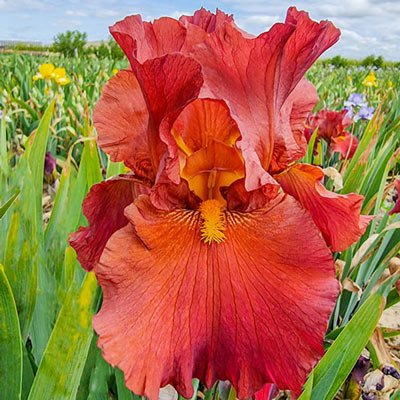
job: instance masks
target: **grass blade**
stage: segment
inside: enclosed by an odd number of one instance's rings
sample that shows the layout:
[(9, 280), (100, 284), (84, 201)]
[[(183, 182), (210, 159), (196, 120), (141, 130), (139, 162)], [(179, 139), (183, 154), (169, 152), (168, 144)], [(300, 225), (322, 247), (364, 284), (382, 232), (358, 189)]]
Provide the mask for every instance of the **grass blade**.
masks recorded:
[(0, 263), (0, 325), (1, 329), (0, 340), (0, 391), (2, 398), (12, 400), (21, 398), (22, 382), (22, 351), (20, 329), (17, 311), (11, 288), (6, 276), (2, 265)]
[[(312, 372), (312, 380), (308, 380), (305, 386), (303, 393), (298, 400), (329, 400), (333, 399), (335, 395), (350, 373), (363, 349), (364, 349), (378, 322), (381, 314), (384, 308), (385, 301), (383, 296), (379, 292), (370, 296), (370, 297), (349, 322)], [(310, 391), (312, 385), (311, 396), (307, 396)]]
[(80, 289), (73, 285), (67, 295), (45, 351), (29, 396), (28, 400), (52, 400), (75, 399), (83, 370), (93, 335), (91, 320), (93, 309), (97, 301), (96, 280), (94, 274), (88, 273)]
[(18, 191), (13, 195), (12, 195), (10, 199), (5, 202), (1, 207), (0, 205), (0, 219), (3, 217), (6, 212), (11, 206), (13, 204), (15, 200), (18, 196), (19, 195), (19, 191)]

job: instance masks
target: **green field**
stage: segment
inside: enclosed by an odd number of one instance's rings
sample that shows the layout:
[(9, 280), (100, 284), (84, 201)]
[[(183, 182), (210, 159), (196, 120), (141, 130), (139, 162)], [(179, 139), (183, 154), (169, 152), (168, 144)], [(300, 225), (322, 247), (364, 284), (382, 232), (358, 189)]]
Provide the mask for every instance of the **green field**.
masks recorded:
[[(82, 202), (92, 185), (126, 171), (124, 164), (109, 162), (107, 155), (96, 146), (96, 132), (92, 123), (92, 111), (104, 85), (116, 71), (127, 67), (127, 62), (91, 57), (81, 59), (9, 54), (0, 54), (0, 109), (2, 113), (0, 129), (0, 239), (0, 327), (7, 326), (0, 338), (0, 378), (0, 399), (127, 399), (138, 398), (125, 388), (122, 372), (112, 368), (102, 359), (91, 324), (91, 319), (101, 303), (101, 294), (93, 274), (84, 272), (77, 260), (75, 252), (68, 244), (68, 235), (86, 222), (81, 210)], [(307, 74), (308, 79), (316, 86), (320, 100), (315, 109), (341, 110), (350, 93), (362, 93), (375, 111), (372, 120), (359, 120), (348, 128), (359, 140), (358, 148), (352, 160), (343, 159), (320, 141), (317, 155), (311, 145), (304, 161), (336, 169), (344, 181), (342, 185), (330, 178), (325, 178), (326, 187), (343, 194), (353, 192), (365, 196), (362, 213), (374, 215), (374, 219), (361, 239), (344, 252), (334, 254), (338, 267), (337, 274), (343, 288), (330, 321), (326, 341), (327, 353), (315, 370), (301, 399), (331, 399), (344, 383), (364, 348), (369, 347), (374, 369), (387, 362), (371, 338), (383, 308), (394, 306), (400, 299), (394, 284), (399, 277), (393, 268), (389, 270), (389, 261), (398, 255), (400, 248), (400, 214), (389, 215), (388, 211), (394, 206), (394, 182), (400, 171), (400, 67), (390, 66), (375, 71), (376, 86), (364, 84), (371, 68), (355, 66), (337, 68), (318, 62)], [(51, 79), (33, 79), (43, 62), (65, 68), (69, 83), (62, 85)], [(44, 173), (44, 159), (48, 151), (56, 159), (56, 168), (50, 173)], [(216, 389), (217, 395), (194, 380), (194, 385), (204, 392), (206, 399), (225, 397)]]

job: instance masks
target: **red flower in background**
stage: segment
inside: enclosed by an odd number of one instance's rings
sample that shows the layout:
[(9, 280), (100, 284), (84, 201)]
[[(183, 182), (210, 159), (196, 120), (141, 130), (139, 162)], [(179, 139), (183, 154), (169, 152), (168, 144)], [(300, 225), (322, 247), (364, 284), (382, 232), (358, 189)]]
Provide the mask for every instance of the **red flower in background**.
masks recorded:
[(396, 193), (394, 197), (395, 201), (395, 204), (393, 208), (389, 211), (389, 215), (392, 215), (396, 213), (400, 213), (400, 178), (397, 178), (395, 182), (395, 187)]
[(192, 377), (197, 377), (210, 386), (218, 379), (231, 381), (241, 398), (251, 397), (258, 389), (270, 390), (272, 383), (298, 394), (309, 372), (323, 353), (323, 338), (338, 291), (331, 251), (342, 250), (360, 238), (370, 217), (360, 217), (362, 197), (356, 194), (338, 195), (326, 190), (322, 183), (323, 173), (319, 167), (293, 163), (303, 156), (307, 145), (303, 134), (305, 119), (317, 101), (315, 88), (302, 77), (318, 56), (338, 39), (339, 31), (329, 22), (315, 23), (303, 12), (290, 8), (285, 23), (275, 24), (270, 30), (254, 38), (237, 28), (231, 17), (219, 11), (213, 14), (203, 9), (179, 19), (162, 18), (151, 23), (143, 22), (138, 15), (126, 18), (109, 29), (130, 60), (131, 69), (119, 72), (106, 86), (94, 112), (99, 144), (115, 161), (123, 161), (132, 172), (93, 186), (82, 208), (90, 224), (72, 235), (71, 242), (84, 268), (95, 272), (104, 293), (102, 308), (93, 320), (104, 358), (124, 371), (127, 385), (133, 392), (157, 399), (160, 387), (171, 383), (183, 397), (192, 397)]
[(347, 110), (340, 111), (340, 112), (324, 109), (319, 111), (316, 115), (309, 115), (304, 133), (308, 142), (309, 142), (314, 131), (318, 128), (315, 147), (320, 139), (324, 139), (328, 144), (333, 152), (339, 152), (343, 158), (352, 158), (358, 146), (358, 139), (356, 137), (345, 130), (353, 121), (347, 114)]

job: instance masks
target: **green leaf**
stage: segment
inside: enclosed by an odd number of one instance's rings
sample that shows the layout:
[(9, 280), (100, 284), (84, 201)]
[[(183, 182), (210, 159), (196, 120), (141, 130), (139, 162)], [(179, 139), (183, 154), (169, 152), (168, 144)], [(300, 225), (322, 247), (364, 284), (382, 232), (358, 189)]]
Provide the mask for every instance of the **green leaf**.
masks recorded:
[[(375, 293), (367, 300), (342, 331), (313, 371), (312, 376), (307, 382), (301, 395), (298, 400), (329, 400), (333, 399), (335, 395), (350, 373), (356, 363), (359, 356), (366, 345), (378, 322), (384, 307), (385, 299), (380, 293)], [(311, 392), (311, 396), (307, 395)]]
[(2, 399), (8, 399), (12, 400), (21, 398), (22, 382), (22, 351), (20, 330), (17, 311), (11, 288), (6, 276), (2, 265), (0, 263), (0, 355), (0, 391)]
[(130, 390), (126, 387), (124, 379), (124, 375), (122, 371), (116, 368), (115, 371), (115, 376), (118, 394), (118, 400), (140, 400), (141, 396), (134, 395)]
[(6, 126), (6, 113), (4, 109), (2, 117), (0, 121), (0, 171), (5, 174), (3, 175), (8, 175), (9, 168), (7, 156), (7, 147)]
[(3, 217), (6, 212), (11, 206), (14, 202), (17, 197), (18, 197), (19, 193), (19, 191), (17, 191), (14, 195), (1, 206), (0, 207), (0, 219)]
[(109, 178), (123, 173), (127, 170), (126, 169), (125, 165), (121, 162), (112, 162), (109, 158), (108, 162), (107, 167), (106, 177)]
[(308, 377), (307, 384), (306, 384), (302, 393), (302, 394), (299, 399), (304, 400), (311, 400), (312, 396), (311, 398), (312, 393), (314, 378), (314, 371), (311, 371), (311, 372)]
[(311, 137), (307, 147), (307, 151), (304, 157), (300, 161), (301, 163), (312, 164), (314, 153), (314, 148), (316, 140), (318, 133), (318, 127), (313, 133)]
[(400, 389), (398, 389), (390, 398), (390, 400), (400, 400)]
[[(34, 192), (36, 197), (37, 221), (42, 221), (42, 198), (43, 184), (44, 164), (47, 142), (50, 130), (50, 124), (54, 109), (55, 101), (53, 100), (46, 110), (40, 122), (33, 141), (32, 146), (28, 148), (26, 152), (29, 164), (32, 174), (33, 183), (35, 188)], [(39, 223), (38, 227), (42, 225)]]
[(92, 314), (97, 301), (97, 286), (94, 274), (90, 273), (86, 275), (80, 290), (74, 284), (67, 294), (41, 361), (28, 400), (52, 400), (75, 399), (81, 377), (93, 335), (93, 330), (91, 324)]

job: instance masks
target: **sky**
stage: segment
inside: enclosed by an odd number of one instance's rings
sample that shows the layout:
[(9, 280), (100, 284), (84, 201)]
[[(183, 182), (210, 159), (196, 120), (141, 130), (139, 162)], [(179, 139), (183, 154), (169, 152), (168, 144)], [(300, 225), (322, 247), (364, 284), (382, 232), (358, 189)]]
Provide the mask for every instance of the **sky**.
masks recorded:
[(234, 14), (236, 23), (242, 28), (253, 34), (257, 34), (268, 29), (276, 22), (284, 20), (287, 8), (292, 5), (309, 12), (314, 20), (330, 19), (342, 32), (341, 38), (337, 44), (327, 52), (325, 56), (341, 55), (346, 57), (359, 59), (371, 54), (382, 55), (389, 60), (400, 60), (400, 0), (347, 0), (343, 3), (336, 0), (291, 0), (224, 0), (218, 1), (206, 0), (202, 1), (188, 0), (152, 1), (118, 0), (0, 0), (0, 40), (25, 40), (51, 43), (55, 34), (68, 30), (78, 30), (86, 32), (90, 41), (96, 41), (108, 38), (108, 26), (130, 14), (142, 14), (143, 19), (152, 20), (161, 16), (178, 17), (183, 14), (191, 14), (197, 9), (203, 6), (213, 11), (218, 8), (228, 13)]

